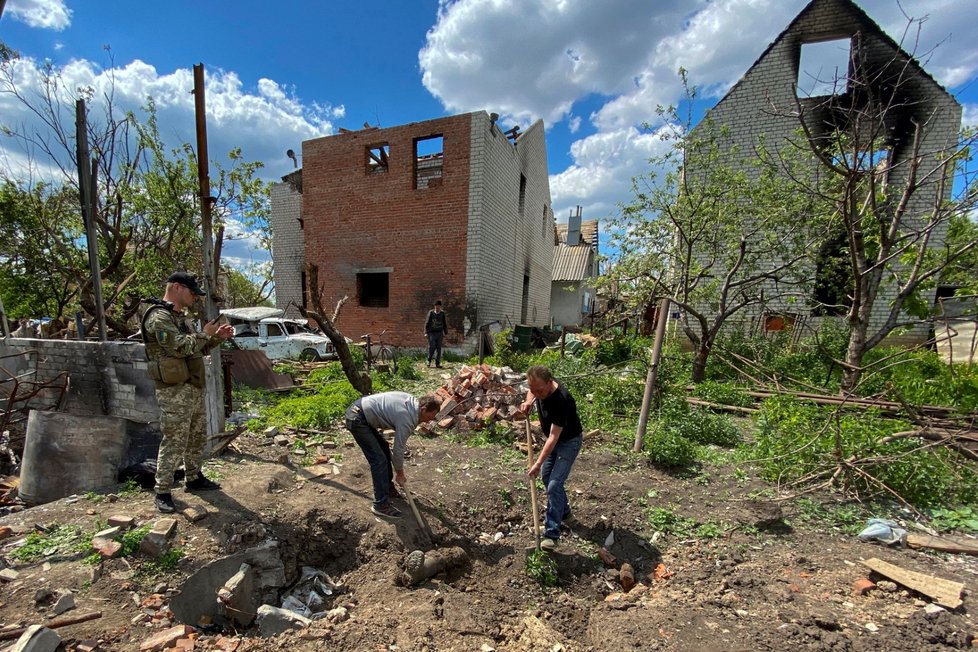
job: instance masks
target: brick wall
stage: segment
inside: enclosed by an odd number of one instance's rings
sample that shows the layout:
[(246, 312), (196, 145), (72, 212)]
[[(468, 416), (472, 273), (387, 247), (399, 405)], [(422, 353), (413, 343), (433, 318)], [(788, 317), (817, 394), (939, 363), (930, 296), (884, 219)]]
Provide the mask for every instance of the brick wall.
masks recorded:
[(290, 182), (273, 184), (271, 191), (271, 212), (270, 223), (274, 240), (272, 255), (275, 284), (275, 297), (276, 307), (284, 309), (289, 316), (298, 317), (300, 312), (291, 304), (302, 305), (302, 275), (304, 263), (304, 233), (300, 226), (302, 196)]
[[(448, 346), (472, 348), (462, 337), (480, 325), (494, 320), (520, 322), (524, 273), (530, 277), (526, 322), (545, 325), (549, 318), (550, 269), (552, 262), (552, 217), (542, 121), (530, 127), (513, 145), (483, 111), (399, 126), (338, 134), (303, 143), (302, 215), (304, 224), (305, 259), (318, 266), (323, 307), (329, 311), (342, 296), (349, 296), (336, 326), (354, 340), (364, 333), (388, 330), (385, 340), (399, 346), (424, 347), (423, 322), (435, 299), (442, 299), (449, 321)], [(364, 307), (358, 303), (357, 273), (387, 273), (389, 277), (388, 307)], [(441, 137), (442, 156), (415, 161), (415, 141), (433, 136)], [(385, 149), (387, 165), (370, 164), (369, 152)], [(520, 174), (526, 178), (520, 215)], [(275, 251), (283, 250), (276, 235)]]
[[(38, 382), (51, 381), (62, 371), (68, 372), (69, 388), (61, 412), (87, 416), (108, 416), (126, 419), (129, 444), (122, 466), (156, 456), (159, 440), (159, 411), (153, 383), (147, 375), (144, 348), (141, 343), (119, 342), (89, 342), (12, 338), (0, 341), (0, 363), (7, 373), (0, 374), (0, 379), (35, 371)], [(52, 406), (53, 396), (38, 395), (31, 404), (44, 409)], [(15, 355), (32, 351), (29, 357)], [(9, 383), (3, 383), (5, 389), (11, 388)]]
[[(507, 139), (498, 126), (492, 125), (486, 113), (472, 114), (472, 175), (470, 183), (469, 239), (467, 293), (478, 305), (477, 319), (472, 324), (474, 328), (497, 319), (505, 325), (523, 323), (534, 325), (549, 324), (553, 250), (553, 216), (547, 165), (544, 124), (539, 120), (521, 134), (515, 143)], [(525, 320), (522, 315), (524, 273), (529, 276), (529, 290)], [(521, 213), (520, 208), (521, 174), (525, 180)]]

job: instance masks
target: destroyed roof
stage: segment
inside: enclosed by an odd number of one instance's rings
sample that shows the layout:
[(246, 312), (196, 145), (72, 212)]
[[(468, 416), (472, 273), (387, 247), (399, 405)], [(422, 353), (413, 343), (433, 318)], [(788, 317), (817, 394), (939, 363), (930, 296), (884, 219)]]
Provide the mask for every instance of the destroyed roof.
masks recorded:
[[(583, 220), (581, 223), (581, 236), (582, 244), (590, 244), (596, 251), (598, 246), (598, 230), (599, 224), (598, 220)], [(566, 243), (567, 231), (568, 223), (557, 223), (556, 228), (558, 241), (561, 243)]]
[(259, 321), (263, 319), (281, 316), (285, 311), (277, 308), (258, 306), (252, 307), (223, 309), (219, 312), (230, 319), (235, 319), (243, 321)]
[[(814, 11), (817, 6), (831, 1), (837, 5), (836, 9), (851, 11), (853, 19), (863, 27), (868, 29), (901, 56), (906, 58), (910, 65), (919, 73), (920, 77), (927, 80), (936, 86), (939, 90), (953, 99), (953, 95), (942, 85), (927, 72), (916, 58), (907, 52), (891, 37), (859, 6), (851, 0), (811, 0), (764, 50), (747, 70), (707, 114), (707, 117), (729, 98), (758, 64), (767, 57), (779, 43), (790, 35), (799, 22), (805, 19), (808, 14)], [(838, 10), (832, 13), (838, 15)]]

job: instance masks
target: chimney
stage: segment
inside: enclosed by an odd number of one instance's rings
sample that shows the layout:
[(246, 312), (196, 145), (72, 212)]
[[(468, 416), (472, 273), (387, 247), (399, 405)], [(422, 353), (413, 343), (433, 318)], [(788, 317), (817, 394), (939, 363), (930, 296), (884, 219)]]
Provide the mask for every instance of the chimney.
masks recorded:
[(566, 243), (569, 246), (575, 246), (581, 244), (581, 214), (582, 208), (578, 205), (576, 208), (576, 213), (572, 212), (569, 216), (568, 221)]

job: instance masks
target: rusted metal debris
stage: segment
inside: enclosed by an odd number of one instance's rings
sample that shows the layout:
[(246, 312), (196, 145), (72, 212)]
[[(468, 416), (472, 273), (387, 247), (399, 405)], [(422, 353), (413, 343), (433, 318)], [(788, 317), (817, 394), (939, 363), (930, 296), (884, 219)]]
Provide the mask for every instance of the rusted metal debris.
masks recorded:
[(275, 372), (268, 357), (262, 351), (244, 350), (234, 350), (229, 352), (229, 365), (232, 382), (236, 384), (242, 384), (255, 389), (287, 389), (294, 386), (294, 382), (291, 376)]
[(11, 443), (15, 449), (23, 447), (23, 427), (19, 424), (26, 423), (29, 410), (52, 410), (57, 411), (62, 408), (69, 385), (69, 377), (66, 371), (60, 372), (52, 378), (46, 379), (38, 377), (38, 351), (31, 349), (22, 352), (0, 356), (0, 432), (11, 430)]

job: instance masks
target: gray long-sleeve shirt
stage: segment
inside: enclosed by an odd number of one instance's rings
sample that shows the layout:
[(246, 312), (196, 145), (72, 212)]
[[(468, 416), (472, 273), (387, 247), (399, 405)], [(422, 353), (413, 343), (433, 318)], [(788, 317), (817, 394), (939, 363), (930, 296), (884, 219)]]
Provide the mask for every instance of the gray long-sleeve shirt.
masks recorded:
[(419, 404), (416, 398), (407, 392), (392, 391), (362, 397), (361, 404), (366, 421), (373, 427), (379, 430), (386, 429), (392, 429), (396, 432), (392, 454), (392, 465), (396, 471), (403, 471), (406, 442), (417, 426), (419, 421)]

